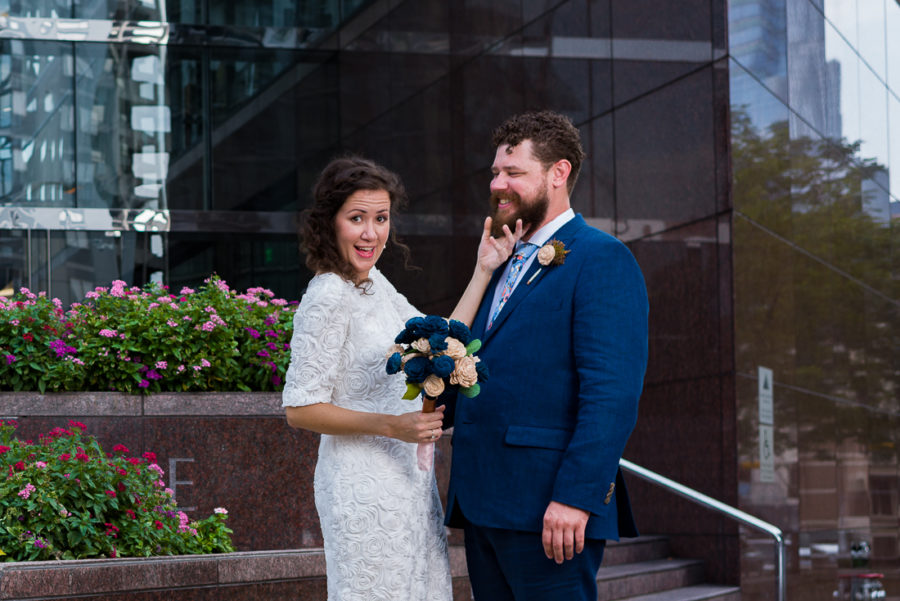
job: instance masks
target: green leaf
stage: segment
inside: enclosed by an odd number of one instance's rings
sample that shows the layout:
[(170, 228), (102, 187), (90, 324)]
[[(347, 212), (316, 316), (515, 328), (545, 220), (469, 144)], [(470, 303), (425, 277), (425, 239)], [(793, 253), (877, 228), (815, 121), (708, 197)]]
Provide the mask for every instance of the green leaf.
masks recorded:
[(466, 347), (467, 355), (471, 355), (477, 352), (481, 348), (482, 344), (480, 339), (473, 339)]
[(476, 396), (480, 393), (480, 384), (476, 383), (470, 387), (464, 388), (460, 388), (460, 393), (469, 398), (472, 398)]
[(407, 388), (406, 392), (401, 399), (408, 400), (413, 400), (421, 393), (421, 389), (420, 385), (413, 383), (407, 382)]

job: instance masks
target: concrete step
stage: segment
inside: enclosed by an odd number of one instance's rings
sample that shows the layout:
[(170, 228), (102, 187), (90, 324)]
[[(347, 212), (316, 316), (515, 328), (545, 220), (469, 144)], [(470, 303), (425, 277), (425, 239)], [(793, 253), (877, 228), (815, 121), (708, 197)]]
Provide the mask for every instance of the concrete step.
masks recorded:
[(602, 565), (607, 566), (619, 565), (657, 559), (664, 559), (670, 556), (668, 538), (661, 536), (641, 536), (634, 538), (624, 538), (617, 542), (608, 542), (604, 554)]
[(702, 561), (685, 559), (658, 559), (631, 563), (601, 567), (597, 574), (598, 594), (598, 601), (610, 601), (654, 593), (703, 583), (704, 576), (704, 566)]
[(644, 595), (625, 598), (620, 601), (741, 601), (740, 588), (736, 587), (706, 584), (701, 584)]

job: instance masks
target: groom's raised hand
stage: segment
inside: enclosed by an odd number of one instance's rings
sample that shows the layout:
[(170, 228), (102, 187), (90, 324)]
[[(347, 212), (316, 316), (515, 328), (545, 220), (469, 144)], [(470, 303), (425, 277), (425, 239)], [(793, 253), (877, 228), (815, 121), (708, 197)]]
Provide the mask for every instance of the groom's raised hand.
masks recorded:
[(546, 556), (561, 565), (565, 559), (572, 559), (575, 553), (581, 553), (584, 547), (586, 525), (589, 517), (589, 512), (581, 509), (554, 501), (551, 501), (545, 513), (543, 520), (542, 542)]

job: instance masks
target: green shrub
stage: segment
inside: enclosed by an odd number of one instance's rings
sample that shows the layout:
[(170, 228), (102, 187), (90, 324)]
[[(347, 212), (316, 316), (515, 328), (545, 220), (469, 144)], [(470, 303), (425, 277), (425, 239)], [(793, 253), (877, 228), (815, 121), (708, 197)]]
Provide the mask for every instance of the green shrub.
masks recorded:
[(84, 303), (75, 303), (65, 312), (59, 301), (24, 289), (10, 299), (0, 298), (0, 390), (74, 391), (85, 390), (107, 390), (129, 392), (222, 391), (226, 390), (263, 391), (281, 390), (290, 355), (290, 339), (296, 302), (290, 303), (261, 288), (252, 288), (240, 295), (215, 275), (196, 291), (184, 287), (178, 295), (169, 293), (167, 287), (152, 283), (140, 289), (115, 280), (109, 288), (98, 288), (87, 294)]
[(85, 425), (70, 421), (68, 429), (58, 428), (40, 436), (38, 443), (14, 439), (15, 421), (0, 421), (0, 468), (6, 476), (0, 483), (0, 560), (13, 561), (214, 553), (234, 551), (230, 536), (232, 531), (226, 527), (227, 511), (218, 507), (209, 518), (193, 522), (177, 508), (172, 492), (162, 481), (163, 470), (155, 463), (156, 456), (150, 452), (134, 458), (126, 447), (117, 444), (107, 455), (93, 436), (84, 436)]

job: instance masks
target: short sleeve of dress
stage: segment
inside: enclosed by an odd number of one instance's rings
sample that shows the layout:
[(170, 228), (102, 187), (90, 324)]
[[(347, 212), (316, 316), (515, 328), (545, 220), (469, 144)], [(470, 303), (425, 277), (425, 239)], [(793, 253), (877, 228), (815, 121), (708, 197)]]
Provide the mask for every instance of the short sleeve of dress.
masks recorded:
[(282, 407), (307, 405), (331, 402), (332, 394), (339, 371), (350, 320), (350, 307), (346, 298), (352, 287), (336, 274), (329, 273), (317, 276), (311, 281), (294, 316), (291, 344), (291, 359), (287, 372), (282, 397)]

